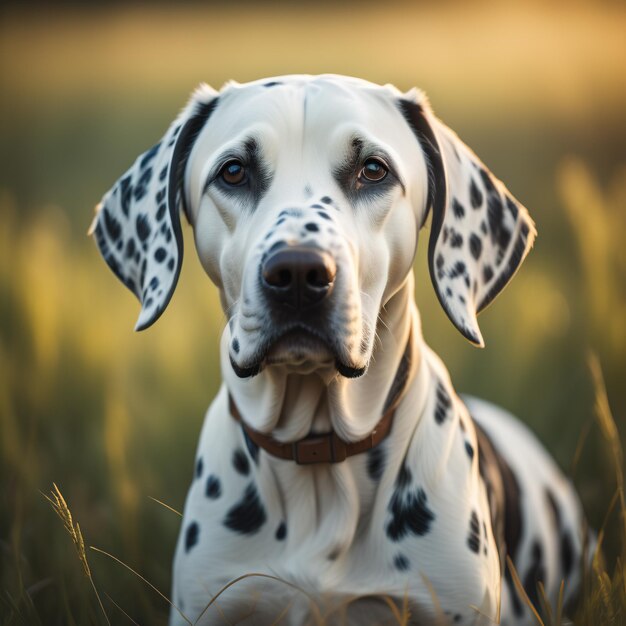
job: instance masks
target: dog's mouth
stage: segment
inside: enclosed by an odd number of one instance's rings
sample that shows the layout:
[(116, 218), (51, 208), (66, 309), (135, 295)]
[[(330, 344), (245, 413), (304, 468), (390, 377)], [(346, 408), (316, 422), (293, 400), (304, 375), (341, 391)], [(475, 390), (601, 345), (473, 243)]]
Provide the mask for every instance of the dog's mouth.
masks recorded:
[(280, 365), (285, 366), (297, 373), (306, 374), (319, 369), (334, 366), (341, 375), (351, 378), (361, 376), (365, 371), (366, 367), (358, 367), (344, 362), (339, 349), (333, 345), (322, 333), (307, 326), (298, 325), (288, 329), (270, 340), (266, 343), (258, 358), (252, 363), (245, 366), (238, 365), (231, 355), (230, 360), (235, 374), (241, 378), (247, 378), (257, 375), (265, 366)]

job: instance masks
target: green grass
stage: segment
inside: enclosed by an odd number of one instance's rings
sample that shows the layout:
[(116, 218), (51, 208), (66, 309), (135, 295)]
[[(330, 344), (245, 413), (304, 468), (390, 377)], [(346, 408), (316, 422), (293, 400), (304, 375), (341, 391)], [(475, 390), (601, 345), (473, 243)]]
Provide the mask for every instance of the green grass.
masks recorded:
[[(156, 141), (200, 79), (218, 86), (230, 77), (242, 80), (287, 72), (339, 72), (426, 89), (435, 108), (531, 211), (540, 231), (537, 244), (509, 289), (480, 318), (487, 349), (476, 351), (455, 332), (438, 305), (427, 274), (424, 245), (418, 249), (416, 292), (426, 338), (448, 365), (458, 390), (489, 398), (525, 419), (574, 479), (592, 526), (601, 530), (605, 564), (590, 572), (585, 602), (576, 623), (593, 624), (624, 621), (624, 519), (621, 456), (626, 430), (626, 257), (621, 241), (626, 230), (625, 87), (620, 63), (626, 54), (624, 9), (616, 5), (521, 3), (471, 5), (452, 2), (430, 6), (365, 4), (321, 8), (247, 4), (229, 7), (136, 8), (5, 12), (0, 27), (0, 249), (0, 624), (105, 624), (94, 586), (112, 623), (127, 623), (165, 624), (169, 604), (135, 574), (90, 544), (121, 560), (167, 596), (179, 517), (152, 498), (181, 511), (203, 415), (219, 384), (218, 339), (224, 320), (215, 291), (194, 257), (191, 235), (186, 231), (186, 260), (178, 290), (167, 312), (155, 327), (139, 335), (131, 332), (139, 306), (103, 264), (86, 233), (95, 203), (139, 152)], [(53, 483), (58, 484), (84, 537), (90, 580), (65, 528), (45, 501)], [(601, 363), (614, 421), (609, 420), (603, 388), (587, 367), (590, 349)]]

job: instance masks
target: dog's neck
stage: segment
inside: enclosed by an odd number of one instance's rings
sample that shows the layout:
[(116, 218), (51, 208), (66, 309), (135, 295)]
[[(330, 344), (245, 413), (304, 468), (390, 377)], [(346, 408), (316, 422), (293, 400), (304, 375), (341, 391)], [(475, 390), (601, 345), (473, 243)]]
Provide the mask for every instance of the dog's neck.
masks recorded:
[(365, 374), (357, 379), (348, 379), (339, 375), (334, 367), (304, 375), (291, 373), (283, 366), (266, 367), (255, 378), (241, 379), (236, 376), (229, 363), (228, 350), (230, 335), (228, 325), (224, 330), (221, 347), (221, 363), (225, 383), (245, 422), (257, 431), (271, 435), (279, 441), (296, 441), (313, 432), (327, 432), (332, 429), (345, 441), (358, 441), (370, 434), (382, 416), (387, 395), (393, 383), (409, 339), (413, 338), (409, 378), (419, 365), (421, 356), (417, 347), (421, 341), (420, 322), (413, 295), (414, 281), (412, 271), (401, 287), (389, 300), (380, 312), (376, 328), (377, 338), (370, 364)]

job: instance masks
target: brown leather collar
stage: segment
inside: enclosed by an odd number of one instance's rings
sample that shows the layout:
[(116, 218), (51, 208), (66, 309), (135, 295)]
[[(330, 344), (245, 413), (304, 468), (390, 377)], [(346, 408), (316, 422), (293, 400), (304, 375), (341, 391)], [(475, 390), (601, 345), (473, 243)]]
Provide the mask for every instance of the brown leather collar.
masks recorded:
[(352, 442), (345, 442), (333, 431), (322, 434), (310, 434), (302, 439), (292, 442), (281, 442), (266, 434), (261, 433), (251, 428), (242, 417), (232, 397), (229, 393), (229, 406), (232, 417), (241, 423), (243, 429), (252, 442), (273, 456), (285, 460), (292, 460), (299, 464), (330, 463), (337, 463), (343, 461), (348, 457), (370, 450), (382, 442), (390, 432), (396, 409), (403, 397), (407, 382), (410, 365), (412, 333), (410, 333), (406, 348), (400, 363), (384, 406), (385, 410), (382, 417), (368, 436), (360, 441)]

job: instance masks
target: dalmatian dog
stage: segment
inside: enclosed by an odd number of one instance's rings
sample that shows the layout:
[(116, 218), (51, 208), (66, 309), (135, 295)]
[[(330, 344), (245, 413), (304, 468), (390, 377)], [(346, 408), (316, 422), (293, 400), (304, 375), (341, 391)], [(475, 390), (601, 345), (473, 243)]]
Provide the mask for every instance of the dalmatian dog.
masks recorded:
[(191, 223), (200, 262), (219, 291), (227, 321), (220, 349), (223, 384), (204, 421), (174, 561), (171, 624), (397, 623), (393, 612), (406, 608), (415, 624), (529, 624), (535, 621), (506, 561), (509, 556), (530, 601), (540, 609), (540, 583), (553, 610), (563, 581), (565, 602), (574, 601), (581, 579), (581, 560), (589, 539), (577, 494), (535, 437), (509, 413), (479, 399), (458, 397), (443, 363), (424, 343), (414, 292), (413, 260), (420, 230), (429, 218), (428, 254), (431, 279), (439, 300), (454, 326), (474, 345), (484, 346), (476, 317), (508, 283), (532, 246), (536, 231), (529, 214), (467, 146), (434, 115), (423, 93), (336, 75), (296, 75), (225, 86), (220, 92), (202, 85), (156, 145), (142, 154), (99, 203), (92, 230), (105, 262), (142, 303), (136, 330), (147, 329), (164, 312), (177, 283), (183, 256), (180, 213)]

